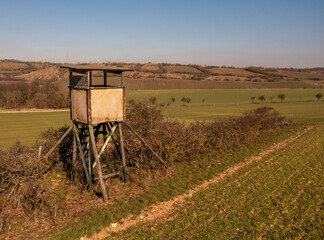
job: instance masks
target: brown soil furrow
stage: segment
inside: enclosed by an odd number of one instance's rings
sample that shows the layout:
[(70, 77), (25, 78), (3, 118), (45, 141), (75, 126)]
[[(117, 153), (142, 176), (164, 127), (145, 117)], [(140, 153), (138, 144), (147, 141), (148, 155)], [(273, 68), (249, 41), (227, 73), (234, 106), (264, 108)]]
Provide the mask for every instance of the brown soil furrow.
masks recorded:
[(227, 176), (237, 171), (247, 165), (255, 161), (259, 161), (265, 156), (271, 153), (284, 147), (289, 143), (295, 140), (313, 128), (312, 126), (299, 132), (293, 136), (286, 139), (272, 146), (271, 147), (255, 156), (248, 158), (244, 161), (233, 166), (224, 171), (213, 178), (204, 182), (200, 185), (184, 194), (178, 196), (170, 200), (163, 202), (158, 203), (151, 206), (142, 210), (141, 214), (137, 216), (130, 215), (126, 218), (122, 219), (119, 223), (113, 223), (108, 226), (98, 233), (95, 234), (91, 237), (81, 237), (80, 239), (88, 240), (89, 239), (93, 240), (102, 239), (108, 237), (112, 233), (121, 231), (126, 230), (131, 227), (139, 223), (156, 221), (159, 220), (165, 220), (172, 213), (176, 210), (175, 205), (179, 206), (184, 203), (185, 199), (191, 197), (195, 193), (201, 190), (206, 188), (210, 185), (218, 182), (223, 179)]

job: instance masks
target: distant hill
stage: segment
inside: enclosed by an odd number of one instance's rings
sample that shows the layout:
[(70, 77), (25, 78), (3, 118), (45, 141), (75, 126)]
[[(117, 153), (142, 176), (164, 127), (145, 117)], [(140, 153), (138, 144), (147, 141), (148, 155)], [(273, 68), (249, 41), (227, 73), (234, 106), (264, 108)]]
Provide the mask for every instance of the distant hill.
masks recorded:
[[(273, 68), (251, 67), (243, 68), (194, 65), (171, 64), (165, 63), (147, 63), (143, 64), (137, 63), (112, 63), (90, 64), (83, 64), (84, 65), (122, 67), (133, 68), (135, 72), (128, 72), (125, 74), (126, 80), (126, 85), (128, 89), (182, 89), (237, 88), (295, 88), (321, 88), (324, 84), (324, 68), (310, 68), (304, 69), (282, 68)], [(56, 82), (62, 89), (66, 89), (68, 82), (68, 74), (66, 70), (59, 68), (57, 63), (41, 62), (27, 62), (12, 60), (0, 60), (0, 84), (8, 84), (12, 83), (37, 81), (44, 82)], [(107, 79), (113, 83), (117, 83), (118, 79), (114, 75), (109, 75)], [(95, 77), (99, 75), (95, 73)]]

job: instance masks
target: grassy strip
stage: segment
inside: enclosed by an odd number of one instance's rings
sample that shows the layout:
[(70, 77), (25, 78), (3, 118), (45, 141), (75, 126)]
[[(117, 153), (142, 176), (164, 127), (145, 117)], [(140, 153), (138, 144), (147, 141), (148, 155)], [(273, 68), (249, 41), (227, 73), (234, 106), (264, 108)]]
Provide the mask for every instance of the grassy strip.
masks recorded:
[(75, 239), (85, 235), (91, 235), (109, 224), (113, 222), (117, 222), (130, 214), (139, 214), (142, 209), (157, 202), (168, 200), (193, 188), (207, 179), (209, 179), (218, 173), (237, 163), (242, 161), (247, 157), (255, 154), (275, 143), (295, 133), (304, 126), (300, 125), (297, 126), (292, 126), (284, 130), (273, 133), (266, 133), (256, 139), (257, 144), (247, 144), (239, 150), (229, 152), (217, 153), (212, 154), (203, 158), (184, 163), (180, 163), (172, 166), (172, 176), (159, 180), (153, 181), (146, 191), (142, 194), (126, 199), (118, 199), (114, 200), (114, 204), (108, 209), (95, 212), (83, 218), (77, 223), (62, 229), (55, 230), (43, 239)]
[(268, 155), (261, 161), (254, 162), (206, 189), (199, 192), (191, 198), (187, 199), (186, 206), (181, 207), (182, 211), (174, 213), (173, 220), (158, 224), (154, 223), (144, 224), (114, 235), (108, 239), (235, 239), (251, 239), (270, 238), (274, 239), (293, 238), (322, 239), (324, 235), (322, 228), (323, 213), (321, 209), (323, 205), (323, 190), (322, 185), (324, 150), (324, 138), (322, 134), (324, 130), (324, 124), (319, 124), (311, 131), (288, 145), (283, 149)]
[(0, 130), (1, 134), (0, 141), (0, 146), (8, 147), (13, 145), (19, 140), (22, 144), (29, 145), (34, 144), (38, 137), (41, 131), (47, 130), (51, 127), (59, 127), (65, 124), (71, 125), (69, 117), (69, 111), (63, 112), (39, 112), (17, 113), (0, 113)]
[(324, 104), (323, 100), (318, 102), (306, 102), (278, 103), (247, 104), (246, 105), (212, 106), (201, 106), (179, 107), (167, 107), (163, 108), (163, 114), (168, 117), (173, 118), (184, 120), (218, 120), (240, 115), (245, 111), (254, 109), (258, 107), (272, 107), (276, 109), (281, 115), (296, 122), (319, 122), (324, 121)]
[[(301, 101), (312, 100), (317, 101), (315, 95), (318, 93), (324, 94), (324, 89), (301, 89), (303, 88), (295, 89), (286, 88), (276, 89), (268, 89), (265, 88), (261, 89), (220, 89), (198, 90), (189, 89), (167, 90), (128, 90), (126, 93), (127, 100), (132, 99), (139, 101), (147, 100), (151, 97), (157, 97), (157, 104), (171, 102), (171, 97), (175, 97), (175, 102), (170, 104), (171, 106), (183, 104), (181, 101), (181, 97), (190, 97), (192, 101), (190, 104), (195, 105), (199, 105), (203, 104), (202, 100), (205, 99), (204, 104), (226, 104), (247, 103), (251, 103), (251, 97), (256, 96), (254, 103), (260, 103), (259, 96), (264, 95), (267, 103), (274, 102), (280, 102), (280, 99), (276, 96), (281, 93), (286, 95), (284, 102), (289, 101)], [(270, 97), (274, 97), (271, 102)]]

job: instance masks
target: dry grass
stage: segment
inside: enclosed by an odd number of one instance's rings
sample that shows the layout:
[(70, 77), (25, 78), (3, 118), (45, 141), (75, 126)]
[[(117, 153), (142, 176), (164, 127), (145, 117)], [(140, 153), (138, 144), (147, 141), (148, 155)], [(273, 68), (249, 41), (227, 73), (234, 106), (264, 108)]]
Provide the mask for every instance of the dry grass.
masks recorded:
[(300, 81), (272, 82), (262, 82), (230, 81), (200, 80), (202, 81), (192, 80), (168, 79), (126, 79), (125, 83), (127, 90), (145, 90), (150, 89), (154, 90), (159, 89), (247, 89), (256, 88), (254, 89), (263, 88), (310, 88), (314, 85)]
[(324, 74), (323, 72), (315, 71), (307, 71), (309, 72), (301, 71), (302, 72), (295, 71), (291, 71), (279, 70), (277, 73), (284, 75), (291, 78), (296, 78), (306, 80), (310, 78), (319, 78), (320, 80), (324, 80)]
[(30, 82), (35, 81), (40, 81), (38, 80), (45, 81), (50, 81), (62, 79), (66, 80), (66, 84), (68, 81), (68, 72), (61, 69), (57, 66), (53, 66), (47, 68), (38, 70), (28, 73), (16, 76), (17, 78), (26, 80)]
[(141, 68), (140, 70), (144, 72), (161, 72), (161, 69), (159, 65), (155, 64), (144, 64)]
[(179, 65), (181, 66), (175, 65), (166, 65), (168, 66), (163, 66), (166, 70), (167, 72), (172, 73), (191, 73), (195, 74), (200, 73), (202, 72), (200, 71), (196, 68), (191, 66), (187, 66)]
[(212, 73), (222, 75), (226, 75), (243, 76), (257, 76), (261, 74), (258, 74), (249, 72), (244, 69), (238, 68), (225, 68), (221, 67), (223, 68), (209, 68), (208, 71), (210, 71)]
[(22, 62), (12, 61), (1, 60), (0, 63), (0, 69), (10, 70), (10, 71), (14, 70), (18, 70), (23, 69), (29, 67), (28, 64)]

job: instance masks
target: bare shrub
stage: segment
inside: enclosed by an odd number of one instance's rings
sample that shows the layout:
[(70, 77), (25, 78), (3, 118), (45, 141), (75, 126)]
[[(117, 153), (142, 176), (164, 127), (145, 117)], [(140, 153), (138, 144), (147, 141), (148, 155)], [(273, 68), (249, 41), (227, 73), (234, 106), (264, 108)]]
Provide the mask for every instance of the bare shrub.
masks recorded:
[(263, 95), (259, 96), (258, 99), (262, 102), (266, 100), (265, 96)]
[(315, 96), (318, 100), (319, 102), (319, 100), (322, 96), (322, 94), (318, 93), (320, 94), (316, 94)]
[(286, 96), (284, 95), (286, 94), (279, 94), (277, 95), (278, 97), (281, 101), (281, 104), (283, 102)]
[(1, 158), (0, 165), (0, 179), (1, 177), (0, 193), (4, 192), (7, 189), (13, 186), (16, 186), (23, 182), (26, 178), (34, 176), (39, 176), (48, 165), (47, 163), (39, 162), (37, 155), (37, 148), (24, 146), (17, 142), (18, 143), (7, 150), (4, 149), (0, 149), (0, 154)]
[(157, 98), (155, 97), (151, 97), (150, 96), (149, 101), (152, 105), (155, 105), (157, 101)]
[[(197, 121), (186, 126), (181, 122), (174, 120), (164, 120), (160, 110), (155, 107), (147, 106), (142, 103), (134, 103), (131, 108), (138, 111), (128, 114), (128, 120), (133, 127), (139, 132), (168, 164), (180, 161), (187, 161), (197, 156), (208, 152), (215, 148), (220, 150), (236, 148), (252, 139), (262, 131), (270, 131), (283, 126), (288, 122), (272, 108), (268, 107), (264, 107), (251, 111), (246, 112), (243, 116), (224, 121), (201, 122)], [(145, 168), (155, 168), (161, 164), (155, 158), (131, 133), (125, 130), (125, 140), (128, 154), (131, 156), (131, 164), (138, 167)]]
[[(68, 173), (67, 175), (68, 177), (72, 167), (73, 135), (72, 130), (64, 139), (60, 144), (56, 150), (50, 155), (48, 161), (51, 165), (50, 166), (51, 168), (55, 168), (56, 171), (64, 171)], [(43, 146), (45, 153), (49, 151), (61, 136), (68, 130), (69, 126), (65, 125), (65, 126), (58, 128), (51, 128), (42, 132), (41, 137), (38, 144)]]

